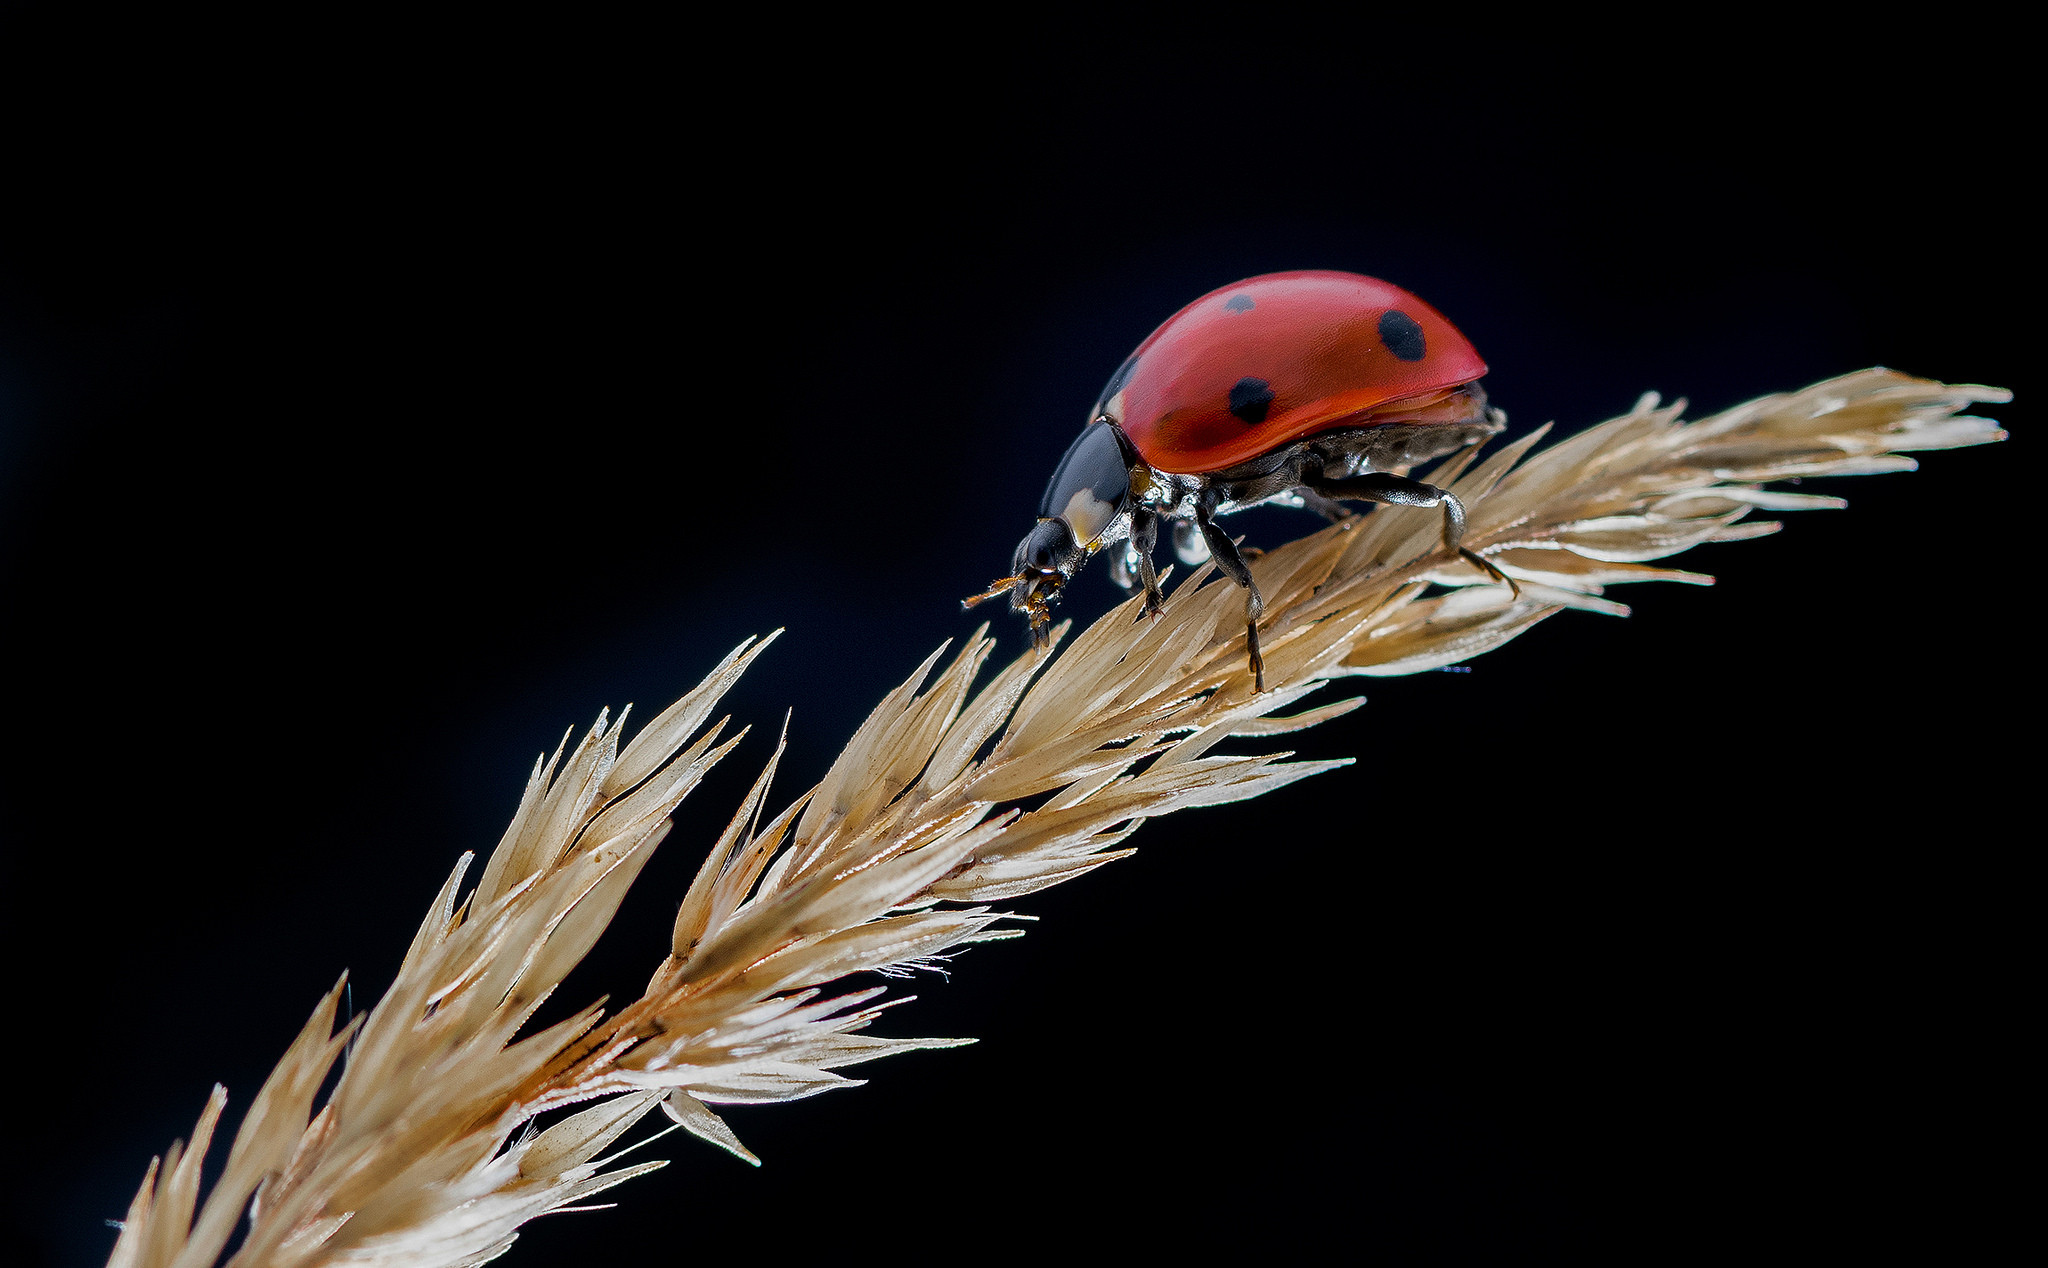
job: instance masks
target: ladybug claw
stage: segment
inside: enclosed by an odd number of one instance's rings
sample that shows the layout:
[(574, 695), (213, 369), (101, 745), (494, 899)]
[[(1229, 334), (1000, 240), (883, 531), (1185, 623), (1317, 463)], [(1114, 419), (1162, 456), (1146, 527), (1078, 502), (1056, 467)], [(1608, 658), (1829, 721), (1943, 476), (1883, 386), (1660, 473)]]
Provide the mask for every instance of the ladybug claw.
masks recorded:
[(1478, 568), (1497, 582), (1508, 586), (1514, 599), (1519, 600), (1521, 596), (1519, 586), (1514, 579), (1510, 577), (1488, 560), (1473, 551), (1460, 547), (1457, 551), (1461, 557)]

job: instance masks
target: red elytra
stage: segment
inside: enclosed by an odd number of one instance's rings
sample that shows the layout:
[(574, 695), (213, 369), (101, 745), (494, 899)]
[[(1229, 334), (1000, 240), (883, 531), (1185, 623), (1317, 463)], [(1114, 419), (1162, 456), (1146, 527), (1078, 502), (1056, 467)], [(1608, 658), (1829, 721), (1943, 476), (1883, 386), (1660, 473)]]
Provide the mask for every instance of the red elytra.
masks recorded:
[(1164, 473), (1199, 474), (1231, 467), (1318, 432), (1390, 421), (1429, 422), (1427, 407), (1437, 399), (1482, 377), (1488, 369), (1468, 340), (1433, 307), (1397, 286), (1378, 279), (1339, 271), (1309, 270), (1261, 275), (1213, 291), (1183, 308), (1146, 339), (1111, 380), (1095, 413), (1115, 420), (1146, 462)]

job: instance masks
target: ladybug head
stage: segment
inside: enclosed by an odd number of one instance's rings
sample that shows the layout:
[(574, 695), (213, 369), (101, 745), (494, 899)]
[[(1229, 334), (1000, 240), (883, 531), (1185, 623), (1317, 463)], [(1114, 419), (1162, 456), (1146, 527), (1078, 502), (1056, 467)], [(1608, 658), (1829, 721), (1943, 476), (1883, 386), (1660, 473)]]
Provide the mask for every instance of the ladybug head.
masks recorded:
[(1087, 553), (1064, 518), (1042, 518), (1019, 544), (1012, 560), (1012, 576), (1005, 579), (1012, 610), (1028, 616), (1034, 643), (1043, 646), (1047, 638), (1045, 630), (1049, 620), (1049, 606), (1069, 577), (1085, 561)]
[(1040, 504), (1038, 522), (1019, 544), (1012, 559), (1012, 575), (995, 582), (987, 592), (965, 602), (967, 607), (1008, 592), (1012, 609), (1029, 617), (1034, 641), (1044, 645), (1050, 604), (1059, 591), (1097, 549), (1129, 531), (1130, 459), (1125, 442), (1114, 425), (1104, 421), (1087, 426), (1059, 464)]

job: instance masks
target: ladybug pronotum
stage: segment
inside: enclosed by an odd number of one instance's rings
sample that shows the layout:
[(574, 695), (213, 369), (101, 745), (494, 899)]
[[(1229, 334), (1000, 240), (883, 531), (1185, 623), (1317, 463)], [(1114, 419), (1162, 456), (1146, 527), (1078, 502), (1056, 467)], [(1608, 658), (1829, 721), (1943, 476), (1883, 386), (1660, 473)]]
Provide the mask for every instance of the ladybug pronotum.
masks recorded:
[(1436, 310), (1402, 289), (1374, 278), (1334, 271), (1298, 271), (1257, 276), (1211, 292), (1169, 318), (1116, 370), (1048, 484), (1035, 526), (1014, 552), (1012, 572), (966, 606), (1008, 593), (1012, 609), (1028, 616), (1034, 641), (1045, 642), (1051, 601), (1098, 550), (1123, 542), (1112, 558), (1112, 578), (1127, 589), (1143, 586), (1146, 614), (1156, 616), (1164, 605), (1152, 559), (1160, 520), (1171, 521), (1176, 555), (1190, 566), (1210, 558), (1246, 592), (1246, 648), (1256, 690), (1265, 691), (1257, 625), (1263, 602), (1238, 546), (1215, 525), (1216, 516), (1271, 502), (1314, 510), (1336, 523), (1348, 518), (1344, 500), (1443, 509), (1443, 542), (1502, 584), (1514, 584), (1489, 562), (1460, 546), (1466, 513), (1452, 493), (1396, 472), (1486, 440), (1506, 424), (1477, 382), (1488, 369), (1468, 340)]

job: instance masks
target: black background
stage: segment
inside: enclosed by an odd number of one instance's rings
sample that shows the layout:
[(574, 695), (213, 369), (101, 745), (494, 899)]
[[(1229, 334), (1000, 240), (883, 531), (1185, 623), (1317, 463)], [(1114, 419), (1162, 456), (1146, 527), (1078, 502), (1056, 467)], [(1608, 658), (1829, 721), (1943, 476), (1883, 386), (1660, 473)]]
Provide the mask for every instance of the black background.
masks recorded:
[[(538, 1221), (510, 1263), (598, 1262), (601, 1255), (904, 1253), (933, 1242), (982, 1255), (1212, 1251), (1490, 1262), (1974, 1254), (2018, 1195), (2002, 1144), (2025, 1129), (2018, 1084), (2019, 834), (2009, 823), (2032, 687), (2017, 613), (2039, 589), (2020, 521), (2038, 277), (2021, 236), (2014, 33), (1947, 25), (1837, 37), (1770, 26), (1432, 27), (1274, 16), (1212, 29), (1060, 28), (1016, 15), (952, 44), (930, 28), (738, 31), (624, 19), (437, 29), (371, 18), (203, 29), (72, 10), (15, 12), (0, 39), (11, 91), (0, 310), (10, 737), (7, 884), (15, 1131), (11, 1263), (96, 1264), (149, 1156), (185, 1133), (216, 1079), (241, 1107), (339, 969), (373, 1001), (454, 856), (493, 844), (534, 755), (605, 704), (660, 708), (745, 635), (789, 628), (729, 702), (758, 731), (691, 801), (602, 946), (556, 997), (560, 1009), (643, 984), (694, 863), (795, 707), (785, 792), (815, 780), (873, 702), (939, 641), (974, 629), (955, 601), (998, 573), (1099, 381), (1159, 320), (1202, 291), (1263, 270), (1327, 266), (1387, 277), (1425, 296), (1475, 339), (1515, 427), (1597, 422), (1655, 388), (1712, 410), (1872, 364), (2018, 390), (2008, 445), (1924, 456), (1922, 473), (1829, 483), (1852, 510), (1794, 517), (1781, 536), (1687, 556), (1721, 585), (1628, 592), (1633, 620), (1566, 613), (1463, 674), (1363, 682), (1370, 706), (1296, 744), (1359, 765), (1255, 802), (1148, 824), (1137, 857), (1013, 907), (1042, 917), (1024, 940), (972, 951), (879, 1029), (982, 1041), (867, 1066), (868, 1087), (729, 1117), (768, 1165), (757, 1172), (678, 1135), (670, 1169), (614, 1192), (619, 1210)], [(1068, 603), (1083, 618), (1115, 597), (1098, 569)], [(1254, 542), (1308, 525), (1262, 518)]]

